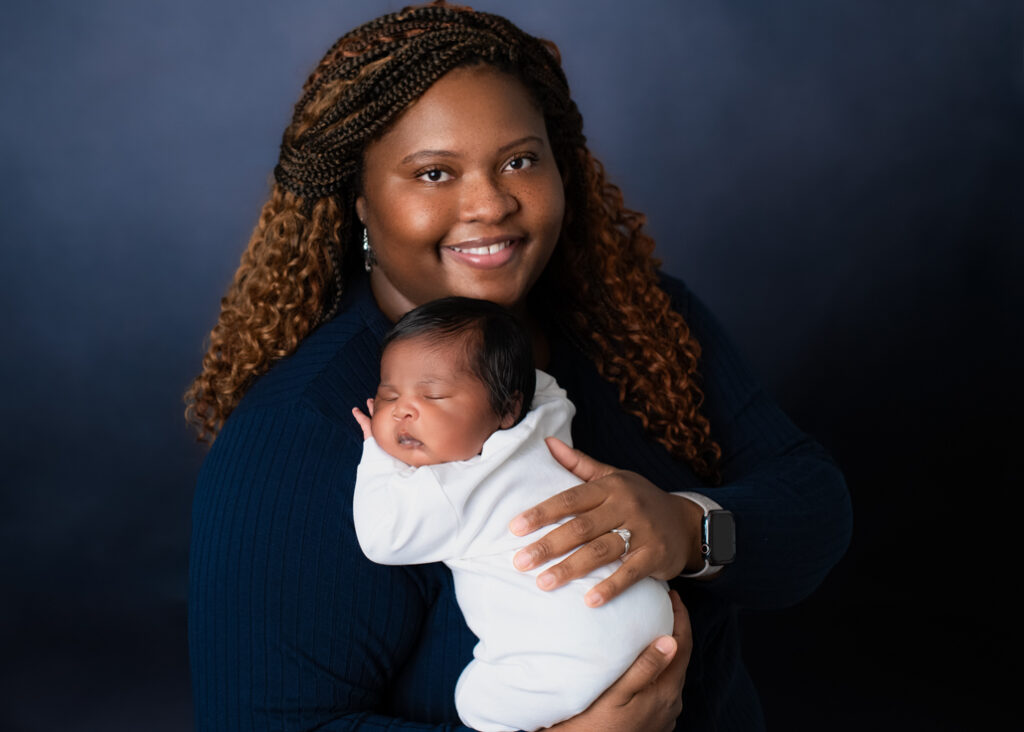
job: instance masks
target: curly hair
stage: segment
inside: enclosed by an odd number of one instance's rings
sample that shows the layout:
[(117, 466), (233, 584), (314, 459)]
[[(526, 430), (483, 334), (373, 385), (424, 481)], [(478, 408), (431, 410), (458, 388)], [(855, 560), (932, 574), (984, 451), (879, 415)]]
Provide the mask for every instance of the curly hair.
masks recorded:
[(504, 18), (441, 2), (409, 8), (375, 19), (346, 34), (331, 47), (306, 82), (282, 142), (274, 184), (211, 333), (201, 372), (186, 393), (186, 418), (197, 428), (200, 440), (212, 441), (249, 386), (278, 360), (292, 353), (313, 329), (336, 314), (346, 282), (363, 268), (354, 211), (364, 150), (439, 78), (456, 67), (485, 63), (518, 77), (542, 109), (552, 148), (565, 185), (566, 210), (561, 236), (547, 267), (529, 295), (530, 305), (558, 315), (550, 323), (587, 354), (603, 377), (617, 386), (622, 408), (639, 419), (647, 432), (703, 479), (717, 483), (721, 452), (700, 409), (703, 399), (698, 370), (700, 346), (659, 285), (653, 240), (643, 231), (644, 216), (625, 207), (620, 190), (607, 180), (603, 166), (588, 151), (580, 117), (553, 43), (530, 36)]

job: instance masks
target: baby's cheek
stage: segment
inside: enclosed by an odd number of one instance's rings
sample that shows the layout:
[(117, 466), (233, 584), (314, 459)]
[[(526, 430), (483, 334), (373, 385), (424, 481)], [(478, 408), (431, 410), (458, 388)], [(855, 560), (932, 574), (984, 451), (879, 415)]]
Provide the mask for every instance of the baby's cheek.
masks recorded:
[(380, 443), (385, 434), (383, 426), (384, 421), (379, 412), (375, 412), (374, 416), (371, 419), (371, 432), (374, 438)]

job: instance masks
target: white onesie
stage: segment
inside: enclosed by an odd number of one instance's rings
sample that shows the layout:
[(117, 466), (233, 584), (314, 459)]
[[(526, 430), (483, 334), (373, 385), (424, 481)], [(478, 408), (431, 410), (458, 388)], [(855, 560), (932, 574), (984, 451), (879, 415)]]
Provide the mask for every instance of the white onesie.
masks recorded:
[(673, 617), (666, 583), (646, 578), (604, 605), (592, 609), (584, 604), (583, 594), (621, 565), (616, 561), (554, 591), (545, 592), (536, 587), (535, 577), (553, 562), (525, 573), (514, 569), (512, 555), (553, 528), (549, 526), (521, 538), (508, 531), (510, 519), (547, 498), (581, 482), (552, 457), (543, 439), (553, 435), (571, 445), (570, 425), (575, 409), (552, 376), (537, 370), (537, 388), (531, 409), (518, 425), (488, 437), (479, 456), (463, 461), (413, 468), (385, 453), (372, 437), (366, 440), (357, 474), (353, 506), (356, 533), (365, 555), (374, 562), (391, 565), (445, 562), (452, 570), (456, 597), (468, 625), (478, 639), (473, 658), (456, 683), (455, 704), (464, 724), (480, 732), (529, 731), (551, 726), (583, 711), (626, 670), (653, 638), (672, 632)]

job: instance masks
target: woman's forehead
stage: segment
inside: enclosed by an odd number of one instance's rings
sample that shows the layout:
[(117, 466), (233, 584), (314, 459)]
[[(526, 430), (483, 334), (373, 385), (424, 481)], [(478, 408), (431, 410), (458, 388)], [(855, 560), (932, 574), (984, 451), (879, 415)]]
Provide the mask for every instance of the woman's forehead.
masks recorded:
[(499, 147), (532, 137), (548, 140), (544, 117), (526, 86), (514, 76), (490, 66), (458, 67), (444, 75), (402, 113), (383, 135), (370, 145), (368, 151), (387, 152), (389, 157), (396, 156), (401, 160), (422, 151), (461, 153), (471, 151), (475, 146)]

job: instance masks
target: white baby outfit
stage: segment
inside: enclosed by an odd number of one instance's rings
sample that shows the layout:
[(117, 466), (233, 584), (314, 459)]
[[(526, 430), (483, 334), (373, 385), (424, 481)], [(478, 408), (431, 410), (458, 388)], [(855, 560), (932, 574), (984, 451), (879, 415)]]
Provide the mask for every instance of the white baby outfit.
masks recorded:
[(672, 632), (673, 618), (666, 584), (647, 577), (604, 605), (593, 609), (584, 604), (583, 594), (619, 567), (617, 561), (553, 591), (545, 592), (536, 587), (535, 578), (547, 565), (524, 573), (513, 568), (514, 553), (552, 530), (552, 525), (518, 538), (507, 529), (511, 519), (526, 509), (581, 482), (552, 457), (543, 439), (552, 435), (571, 445), (570, 424), (575, 408), (551, 376), (538, 370), (536, 394), (527, 416), (513, 428), (497, 431), (485, 441), (481, 454), (465, 461), (413, 468), (385, 453), (372, 437), (365, 441), (355, 487), (354, 516), (356, 533), (364, 554), (374, 562), (391, 565), (416, 564), (442, 561), (451, 568), (457, 599), (468, 625), (479, 640), (472, 661), (461, 674), (455, 690), (456, 707), (464, 724), (481, 732), (534, 730), (553, 725), (584, 710), (625, 671), (654, 637)]

